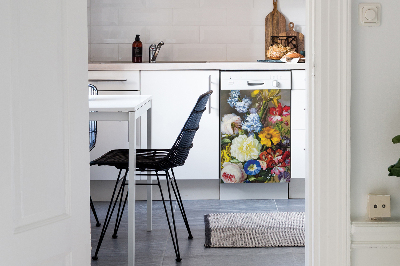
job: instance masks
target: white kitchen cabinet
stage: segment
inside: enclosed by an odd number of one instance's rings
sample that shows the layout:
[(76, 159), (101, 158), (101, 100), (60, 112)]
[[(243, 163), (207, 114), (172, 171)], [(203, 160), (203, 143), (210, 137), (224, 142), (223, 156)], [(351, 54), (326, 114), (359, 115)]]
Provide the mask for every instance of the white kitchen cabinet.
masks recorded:
[(152, 113), (152, 148), (171, 148), (200, 95), (206, 92), (210, 89), (214, 91), (211, 97), (211, 114), (208, 104), (200, 122), (200, 127), (195, 136), (192, 148), (186, 161), (184, 166), (174, 169), (177, 179), (219, 179), (219, 111), (218, 107), (219, 99), (219, 71), (201, 70), (189, 70), (185, 71), (141, 71), (141, 94), (146, 95), (148, 94), (153, 96)]
[(306, 91), (304, 90), (292, 90), (291, 93), (291, 128), (292, 130), (305, 129), (306, 105)]
[(306, 159), (305, 152), (305, 130), (291, 130), (291, 178), (305, 178), (305, 157)]
[(292, 70), (292, 80), (291, 103), (291, 178), (305, 178), (305, 159), (306, 155), (305, 148), (306, 138), (305, 134), (306, 122), (306, 81), (305, 83), (306, 74), (305, 70)]
[[(99, 95), (140, 95), (140, 84), (139, 71), (89, 71), (88, 76), (88, 82), (95, 85), (97, 87)], [(125, 121), (97, 121), (98, 126), (97, 127), (98, 131), (96, 144), (94, 149), (90, 153), (90, 160), (94, 160), (112, 149), (128, 149), (128, 123)], [(91, 180), (116, 180), (119, 171), (114, 167), (98, 166), (91, 166)], [(140, 128), (138, 123), (137, 143), (140, 143)]]
[(292, 70), (292, 90), (305, 90), (306, 88), (306, 71), (304, 70)]

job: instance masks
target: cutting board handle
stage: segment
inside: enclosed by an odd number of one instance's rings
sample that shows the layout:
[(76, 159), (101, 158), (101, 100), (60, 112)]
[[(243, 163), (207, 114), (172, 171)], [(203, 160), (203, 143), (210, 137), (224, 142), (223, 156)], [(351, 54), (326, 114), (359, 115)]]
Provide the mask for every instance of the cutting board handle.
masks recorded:
[(279, 0), (273, 0), (273, 5), (274, 7), (273, 11), (276, 11), (277, 9), (277, 1)]
[(294, 24), (295, 23), (291, 22), (289, 24), (289, 31), (294, 31)]

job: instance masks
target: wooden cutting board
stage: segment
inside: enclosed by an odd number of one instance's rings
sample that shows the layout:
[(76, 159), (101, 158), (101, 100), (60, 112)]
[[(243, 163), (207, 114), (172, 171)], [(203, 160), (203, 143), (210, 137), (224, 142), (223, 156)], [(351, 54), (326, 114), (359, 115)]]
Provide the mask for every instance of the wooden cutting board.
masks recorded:
[(301, 51), (305, 51), (304, 48), (304, 36), (302, 33), (294, 31), (294, 24), (295, 23), (291, 22), (289, 24), (289, 30), (285, 32), (282, 32), (278, 35), (281, 36), (296, 36), (297, 38), (297, 51), (295, 52), (299, 53)]
[(269, 48), (271, 45), (271, 36), (279, 36), (280, 33), (285, 32), (286, 32), (286, 19), (277, 9), (277, 1), (279, 0), (273, 0), (273, 4), (274, 8), (273, 11), (268, 14), (265, 19), (265, 59), (267, 59), (267, 52)]

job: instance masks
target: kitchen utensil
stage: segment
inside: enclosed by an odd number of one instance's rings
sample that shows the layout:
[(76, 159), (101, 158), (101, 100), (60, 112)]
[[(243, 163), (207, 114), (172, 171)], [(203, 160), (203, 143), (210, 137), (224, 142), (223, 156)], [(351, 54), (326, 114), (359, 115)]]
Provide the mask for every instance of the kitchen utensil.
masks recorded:
[(273, 11), (268, 14), (265, 19), (265, 59), (269, 59), (267, 57), (267, 52), (269, 48), (271, 45), (271, 36), (276, 36), (280, 35), (281, 32), (285, 32), (286, 30), (286, 19), (277, 9), (277, 1), (279, 0), (273, 0), (273, 4), (274, 8)]
[(285, 32), (282, 32), (278, 35), (283, 36), (296, 36), (297, 42), (297, 47), (296, 52), (304, 51), (304, 36), (302, 33), (294, 31), (294, 24), (295, 23), (291, 22), (289, 24), (289, 30)]

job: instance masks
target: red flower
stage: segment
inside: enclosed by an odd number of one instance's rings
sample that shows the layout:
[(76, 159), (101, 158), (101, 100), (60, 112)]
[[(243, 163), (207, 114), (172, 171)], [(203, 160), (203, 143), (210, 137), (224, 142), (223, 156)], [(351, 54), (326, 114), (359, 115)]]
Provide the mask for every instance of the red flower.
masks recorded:
[(290, 106), (286, 106), (282, 107), (281, 103), (279, 103), (278, 107), (272, 107), (269, 109), (269, 113), (270, 115), (268, 118), (269, 121), (274, 123), (278, 121), (282, 121), (282, 117), (286, 117), (286, 116), (290, 115)]
[(274, 168), (275, 172), (279, 169), (290, 165), (290, 151), (283, 152), (281, 149), (274, 151), (270, 148), (268, 150), (263, 152), (259, 155), (260, 159), (266, 162), (267, 164), (267, 168)]

